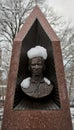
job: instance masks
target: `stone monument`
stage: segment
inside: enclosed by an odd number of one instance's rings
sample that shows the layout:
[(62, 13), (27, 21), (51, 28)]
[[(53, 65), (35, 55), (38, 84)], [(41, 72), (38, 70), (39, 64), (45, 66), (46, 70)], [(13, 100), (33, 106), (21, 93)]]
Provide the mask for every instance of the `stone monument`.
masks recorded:
[[(41, 11), (38, 6), (36, 6), (27, 19), (25, 23), (17, 35), (14, 40), (13, 47), (11, 62), (8, 80), (7, 92), (6, 97), (2, 127), (2, 130), (67, 130), (72, 130), (71, 116), (70, 115), (69, 104), (66, 85), (64, 73), (64, 69), (62, 60), (62, 56), (59, 39), (53, 30)], [(35, 53), (32, 52), (32, 58), (31, 55), (31, 50), (36, 49), (36, 47), (38, 51), (34, 50)]]

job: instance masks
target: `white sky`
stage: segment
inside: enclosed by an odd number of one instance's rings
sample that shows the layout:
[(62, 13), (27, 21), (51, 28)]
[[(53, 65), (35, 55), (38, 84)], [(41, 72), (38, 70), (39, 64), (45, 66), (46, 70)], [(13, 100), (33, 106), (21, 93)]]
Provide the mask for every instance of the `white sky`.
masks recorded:
[(52, 6), (57, 14), (59, 14), (59, 16), (63, 16), (65, 20), (66, 19), (68, 21), (72, 22), (73, 24), (74, 20), (74, 0), (46, 0), (46, 2), (50, 5), (48, 6)]

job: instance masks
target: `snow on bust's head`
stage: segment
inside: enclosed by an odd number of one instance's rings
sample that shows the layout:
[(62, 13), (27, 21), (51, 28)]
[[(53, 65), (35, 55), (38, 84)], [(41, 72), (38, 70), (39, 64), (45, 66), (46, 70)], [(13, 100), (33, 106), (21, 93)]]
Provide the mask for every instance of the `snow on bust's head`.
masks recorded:
[(31, 59), (37, 57), (42, 57), (45, 61), (47, 57), (47, 51), (44, 47), (40, 46), (36, 46), (32, 48), (29, 50), (28, 49), (27, 55), (29, 59)]

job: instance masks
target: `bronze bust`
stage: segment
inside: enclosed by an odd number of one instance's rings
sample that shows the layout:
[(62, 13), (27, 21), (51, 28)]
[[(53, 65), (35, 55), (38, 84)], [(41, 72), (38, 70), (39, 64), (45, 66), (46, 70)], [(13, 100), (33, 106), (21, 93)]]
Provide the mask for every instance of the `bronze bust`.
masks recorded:
[[(37, 48), (37, 53), (36, 50), (34, 50), (34, 55), (33, 53), (31, 57), (31, 52), (29, 55), (30, 49), (28, 52), (29, 56), (28, 54), (29, 60), (29, 68), (31, 72), (31, 77), (29, 77), (23, 80), (21, 84), (21, 87), (24, 93), (29, 96), (35, 98), (41, 98), (46, 96), (50, 94), (53, 88), (53, 86), (50, 82), (50, 80), (49, 80), (45, 77), (43, 77), (43, 73), (45, 69), (45, 59), (47, 58), (47, 54), (46, 49), (40, 46), (36, 46), (36, 47), (32, 49), (35, 49)], [(44, 50), (46, 51), (44, 53), (43, 49)], [(40, 52), (38, 51), (42, 51), (42, 53)], [(42, 48), (43, 50), (41, 50)]]

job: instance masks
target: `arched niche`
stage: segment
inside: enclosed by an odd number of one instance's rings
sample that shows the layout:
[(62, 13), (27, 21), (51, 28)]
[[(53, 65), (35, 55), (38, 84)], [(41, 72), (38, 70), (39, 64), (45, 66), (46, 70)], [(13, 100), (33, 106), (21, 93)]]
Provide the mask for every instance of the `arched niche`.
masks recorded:
[[(36, 17), (36, 19), (30, 29), (22, 42), (21, 52), (20, 55), (19, 66), (18, 70), (16, 86), (15, 91), (14, 101), (13, 108), (16, 110), (36, 109), (51, 110), (55, 109), (59, 109), (61, 108), (59, 95), (58, 88), (56, 73), (55, 65), (54, 60), (54, 56), (52, 42), (42, 27), (38, 19)], [(47, 49), (48, 55), (47, 60), (45, 62), (46, 68), (44, 74), (44, 76), (48, 78), (50, 80), (54, 87), (52, 93), (48, 96), (46, 98), (40, 99), (34, 99), (29, 97), (25, 95), (21, 89), (20, 82), (21, 84), (22, 80), (30, 76), (30, 73), (28, 69), (28, 59), (26, 54), (29, 49), (37, 45), (38, 45), (45, 47)]]

